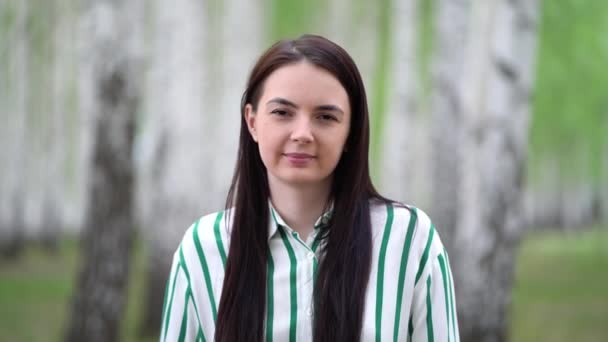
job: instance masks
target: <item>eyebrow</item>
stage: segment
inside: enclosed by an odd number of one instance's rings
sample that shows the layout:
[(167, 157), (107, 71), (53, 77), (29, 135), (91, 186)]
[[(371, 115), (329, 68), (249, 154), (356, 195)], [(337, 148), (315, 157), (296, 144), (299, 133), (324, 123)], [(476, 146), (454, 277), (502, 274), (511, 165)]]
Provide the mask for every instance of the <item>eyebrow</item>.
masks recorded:
[[(299, 108), (296, 104), (284, 98), (278, 97), (277, 97), (270, 100), (266, 103), (267, 105), (273, 103), (275, 103), (288, 106), (297, 109)], [(344, 111), (339, 107), (335, 105), (327, 104), (323, 105), (320, 105), (316, 107), (315, 106), (315, 110), (328, 111), (335, 111), (344, 114)]]

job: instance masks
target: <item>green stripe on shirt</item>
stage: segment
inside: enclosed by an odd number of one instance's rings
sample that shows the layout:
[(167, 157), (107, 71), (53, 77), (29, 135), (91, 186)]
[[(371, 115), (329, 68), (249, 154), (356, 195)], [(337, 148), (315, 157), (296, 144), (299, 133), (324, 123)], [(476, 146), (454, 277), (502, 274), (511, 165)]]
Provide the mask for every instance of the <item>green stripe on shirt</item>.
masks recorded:
[(267, 280), (267, 306), (266, 329), (266, 342), (272, 342), (273, 338), (274, 307), (274, 264), (272, 256), (269, 249), (268, 259)]
[(171, 285), (171, 273), (167, 278), (167, 280), (165, 288), (164, 299), (163, 304), (161, 324), (161, 333), (163, 333), (160, 338), (163, 338), (165, 334), (164, 333), (163, 328), (167, 325), (162, 323), (168, 321), (168, 319), (166, 316), (170, 314), (167, 310), (167, 306), (169, 301), (168, 295), (169, 293), (169, 289)]
[(195, 245), (196, 250), (201, 264), (207, 292), (211, 307), (214, 323), (216, 322), (217, 318), (217, 309), (214, 297), (213, 289), (210, 274), (209, 269), (203, 249), (200, 242), (198, 232), (199, 220), (195, 225), (193, 232), (193, 238)]
[[(453, 292), (454, 286), (452, 282), (453, 282), (453, 278), (450, 267), (448, 267), (447, 270), (448, 274), (448, 278), (450, 297), (450, 306), (452, 317), (452, 330), (454, 338), (454, 342), (459, 341), (459, 337), (456, 330), (457, 328), (456, 316), (455, 307), (455, 302)], [(444, 251), (448, 265), (450, 264), (449, 260), (449, 256), (445, 250), (444, 248)]]
[(433, 324), (432, 313), (432, 305), (430, 293), (431, 289), (431, 276), (429, 275), (426, 282), (427, 287), (426, 296), (426, 303), (427, 315), (426, 319), (427, 323), (427, 341), (429, 342), (433, 342), (434, 340)]
[(194, 307), (194, 311), (196, 314), (197, 321), (199, 325), (200, 328), (201, 326), (201, 322), (199, 314), (199, 311), (193, 297), (191, 290), (191, 284), (189, 272), (185, 260), (182, 247), (181, 246), (179, 250), (180, 258), (180, 263), (186, 277), (188, 289), (190, 292), (190, 296), (192, 300), (192, 303)]
[(417, 217), (416, 208), (411, 208), (413, 209), (409, 209), (410, 213), (410, 217), (406, 237), (404, 244), (404, 247), (402, 251), (399, 275), (397, 289), (398, 289), (396, 301), (395, 319), (393, 339), (395, 342), (398, 341), (400, 319), (404, 285), (405, 277), (410, 250), (411, 248), (412, 238), (416, 225), (417, 221)]
[(442, 275), (442, 278), (444, 290), (445, 305), (446, 317), (448, 336), (448, 342), (450, 341), (450, 336), (449, 332), (450, 328), (450, 321), (449, 300), (448, 289), (447, 280), (446, 267), (444, 259), (442, 255), (441, 254), (437, 257), (439, 262)]
[(221, 237), (220, 227), (220, 223), (223, 216), (223, 212), (221, 210), (217, 215), (214, 224), (214, 233), (216, 241), (221, 258), (224, 269), (225, 269), (226, 261), (226, 254)]
[(290, 262), (290, 302), (291, 306), (290, 319), (290, 325), (289, 342), (296, 342), (297, 316), (297, 260), (293, 248), (290, 243), (287, 235), (284, 231), (282, 227), (278, 229), (289, 256)]
[(384, 272), (386, 253), (389, 238), (392, 226), (393, 218), (393, 207), (390, 203), (386, 205), (387, 213), (387, 217), (380, 251), (378, 265), (376, 300), (376, 317), (375, 321), (376, 335), (376, 341), (380, 342), (382, 333), (381, 324), (382, 320), (383, 300)]
[(173, 299), (175, 296), (175, 289), (177, 281), (177, 277), (180, 269), (180, 265), (179, 263), (175, 265), (174, 276), (173, 276), (171, 293), (166, 313), (165, 312), (164, 333), (163, 340), (166, 340), (166, 338), (168, 327), (169, 322), (171, 318), (171, 313), (173, 301)]
[(201, 340), (199, 341), (205, 342), (206, 340), (203, 333), (202, 329), (203, 328), (199, 326), (199, 327), (197, 335), (196, 340), (197, 341)]
[(423, 254), (422, 258), (421, 259), (417, 274), (416, 275), (415, 284), (418, 283), (419, 279), (421, 276), (429, 256), (429, 253), (432, 240), (434, 235), (435, 229), (434, 225), (431, 225), (431, 228), (429, 234)]
[(413, 333), (413, 319), (411, 315), (410, 315), (408, 323), (408, 341), (410, 341), (411, 342)]
[(191, 296), (191, 291), (190, 287), (188, 287), (185, 294), (184, 308), (180, 330), (180, 335), (179, 333), (178, 341), (181, 342), (185, 341), (185, 337), (187, 328), (188, 318), (188, 301), (190, 300)]

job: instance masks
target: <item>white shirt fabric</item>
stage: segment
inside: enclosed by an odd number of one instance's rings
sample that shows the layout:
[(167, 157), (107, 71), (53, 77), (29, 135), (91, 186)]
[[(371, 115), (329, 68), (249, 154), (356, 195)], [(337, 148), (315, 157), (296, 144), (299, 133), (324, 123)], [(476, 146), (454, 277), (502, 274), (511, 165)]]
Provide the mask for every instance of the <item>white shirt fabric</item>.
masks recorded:
[[(453, 281), (447, 253), (429, 217), (421, 210), (411, 206), (390, 205), (370, 200), (372, 231), (372, 255), (370, 275), (366, 294), (361, 337), (361, 341), (459, 341), (458, 325)], [(223, 284), (226, 254), (229, 249), (230, 237), (226, 224), (226, 212), (218, 212), (200, 218), (187, 231), (173, 258), (173, 263), (166, 290), (160, 341), (213, 341), (218, 308)], [(317, 219), (313, 233), (304, 241), (284, 221), (270, 203), (269, 238), (270, 259), (268, 263), (267, 304), (264, 326), (266, 330), (265, 341), (312, 341), (313, 307), (312, 309), (314, 279), (323, 250), (323, 243), (315, 238), (332, 215), (330, 210)]]

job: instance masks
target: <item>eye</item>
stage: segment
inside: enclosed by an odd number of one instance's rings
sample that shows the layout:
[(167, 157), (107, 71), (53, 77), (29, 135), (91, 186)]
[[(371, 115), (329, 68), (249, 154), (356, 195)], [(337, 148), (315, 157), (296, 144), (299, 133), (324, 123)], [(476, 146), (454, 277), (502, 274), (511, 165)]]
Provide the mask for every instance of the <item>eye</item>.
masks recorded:
[(338, 121), (336, 116), (332, 114), (326, 113), (322, 113), (324, 114), (321, 114), (317, 117), (323, 121)]
[(271, 111), (271, 114), (278, 115), (276, 116), (284, 117), (289, 115), (289, 112), (285, 110), (281, 109), (275, 109)]

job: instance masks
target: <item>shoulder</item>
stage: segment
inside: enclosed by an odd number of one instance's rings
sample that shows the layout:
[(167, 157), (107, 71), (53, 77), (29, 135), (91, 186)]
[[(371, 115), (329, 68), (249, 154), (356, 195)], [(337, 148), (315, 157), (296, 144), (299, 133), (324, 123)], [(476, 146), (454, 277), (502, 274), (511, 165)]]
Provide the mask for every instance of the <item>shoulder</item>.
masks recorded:
[(202, 216), (191, 224), (184, 234), (176, 253), (175, 257), (179, 259), (186, 267), (193, 263), (194, 259), (198, 263), (207, 263), (211, 260), (219, 259), (225, 254), (228, 235), (226, 227), (226, 211), (219, 211)]
[(403, 248), (407, 248), (409, 256), (419, 260), (431, 258), (442, 252), (444, 248), (438, 233), (431, 219), (426, 212), (415, 206), (396, 202), (388, 203), (380, 201), (372, 201), (370, 204), (370, 215), (373, 231), (376, 238), (382, 238), (382, 236), (390, 236), (391, 239), (396, 238), (403, 243)]
[(383, 232), (388, 229), (395, 233), (406, 233), (411, 230), (412, 234), (418, 230), (428, 230), (430, 227), (430, 220), (426, 214), (421, 210), (414, 206), (408, 205), (398, 202), (387, 202), (379, 200), (372, 200), (370, 203), (370, 217), (373, 229)]

